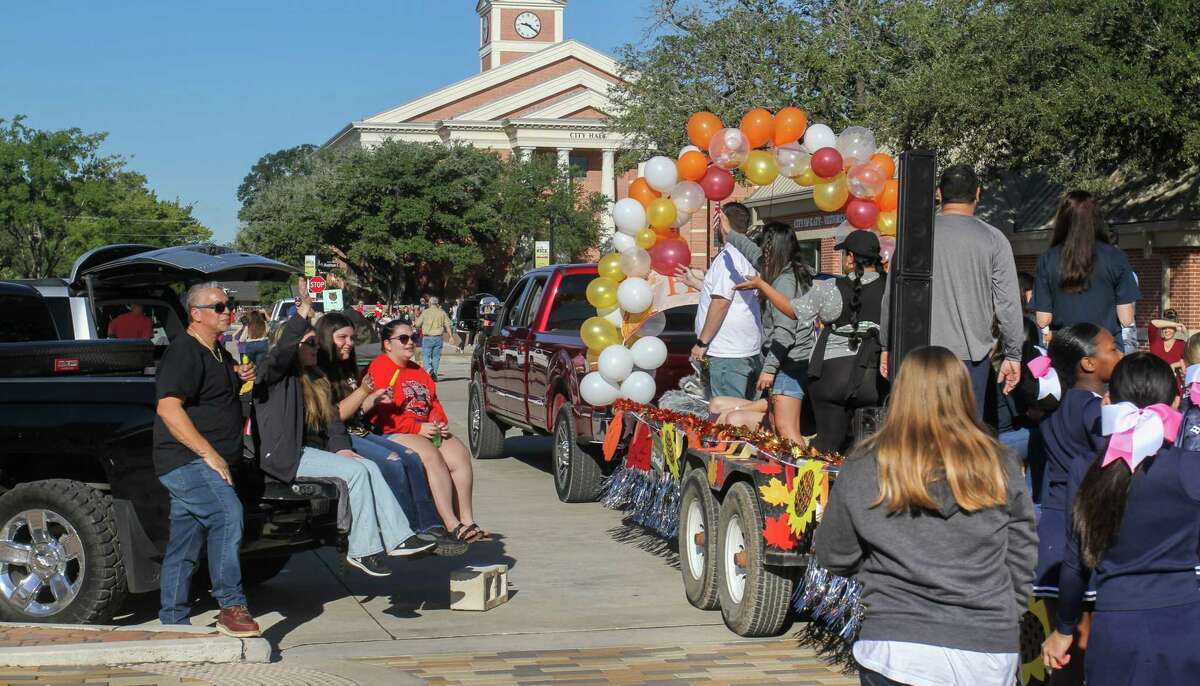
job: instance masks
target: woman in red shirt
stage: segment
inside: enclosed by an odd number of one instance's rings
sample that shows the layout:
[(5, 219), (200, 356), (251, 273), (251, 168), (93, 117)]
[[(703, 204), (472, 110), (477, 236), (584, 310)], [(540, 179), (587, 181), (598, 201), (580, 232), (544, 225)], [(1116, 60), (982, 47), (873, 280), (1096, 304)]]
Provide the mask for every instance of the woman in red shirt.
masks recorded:
[[(383, 435), (417, 453), (426, 471), (435, 506), (448, 531), (460, 540), (472, 542), (486, 538), (487, 534), (474, 522), (472, 497), (473, 475), (468, 448), (451, 434), (446, 413), (436, 394), (436, 384), (425, 370), (413, 362), (415, 350), (414, 332), (409, 324), (396, 319), (381, 328), (382, 353), (373, 360), (367, 370), (377, 388), (392, 388), (392, 401), (376, 403), (368, 417)], [(458, 513), (453, 509), (457, 495)]]
[(1184, 358), (1184, 350), (1186, 346), (1187, 332), (1179, 322), (1175, 310), (1169, 309), (1163, 312), (1162, 318), (1152, 320), (1148, 329), (1149, 348), (1154, 355), (1167, 362), (1177, 374), (1183, 371), (1185, 367)]

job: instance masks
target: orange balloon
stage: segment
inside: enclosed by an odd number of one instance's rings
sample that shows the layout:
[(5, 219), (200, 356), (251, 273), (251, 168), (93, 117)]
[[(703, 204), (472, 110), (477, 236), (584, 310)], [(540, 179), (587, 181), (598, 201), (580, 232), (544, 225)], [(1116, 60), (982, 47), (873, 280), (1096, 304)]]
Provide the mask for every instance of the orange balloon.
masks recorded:
[(652, 201), (662, 196), (662, 194), (651, 187), (644, 177), (639, 177), (631, 184), (627, 196), (638, 200), (644, 207), (648, 207)]
[(757, 108), (751, 110), (744, 115), (740, 124), (741, 131), (747, 137), (751, 149), (759, 148), (773, 139), (776, 127), (774, 117), (767, 109)]
[(651, 227), (653, 228), (658, 238), (662, 239), (679, 238), (678, 228), (670, 227), (661, 228)]
[(679, 177), (684, 180), (694, 181), (698, 181), (705, 175), (708, 165), (708, 159), (703, 153), (692, 150), (683, 154), (677, 162), (677, 168)]
[(687, 127), (688, 136), (692, 143), (703, 150), (707, 150), (713, 136), (725, 126), (715, 114), (705, 111), (694, 113), (688, 120)]
[(895, 162), (891, 156), (884, 153), (875, 153), (870, 157), (870, 161), (878, 165), (883, 169), (885, 178), (890, 179), (895, 175), (896, 167)]
[(875, 198), (875, 203), (880, 210), (884, 212), (896, 211), (898, 204), (899, 182), (893, 178), (886, 181), (883, 191)]
[(807, 126), (807, 119), (804, 111), (795, 107), (786, 107), (779, 110), (775, 116), (774, 143), (777, 147), (797, 142), (805, 133)]

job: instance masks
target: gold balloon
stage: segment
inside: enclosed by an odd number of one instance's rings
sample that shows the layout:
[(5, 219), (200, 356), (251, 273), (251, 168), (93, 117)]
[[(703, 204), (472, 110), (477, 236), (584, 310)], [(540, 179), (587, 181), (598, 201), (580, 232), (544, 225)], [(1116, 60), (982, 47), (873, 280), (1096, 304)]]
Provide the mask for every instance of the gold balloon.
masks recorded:
[(752, 150), (742, 166), (742, 170), (749, 181), (760, 186), (767, 185), (773, 182), (779, 175), (778, 165), (772, 154), (764, 150)]
[(672, 226), (677, 217), (677, 209), (673, 201), (668, 198), (657, 198), (651, 202), (646, 211), (646, 215), (650, 226), (657, 228), (667, 228)]
[(618, 282), (605, 277), (598, 277), (590, 281), (586, 289), (586, 298), (590, 304), (598, 309), (604, 309), (609, 308), (617, 304), (617, 300)]
[(598, 263), (598, 276), (607, 278), (619, 283), (626, 277), (620, 266), (620, 253), (615, 252), (606, 255), (601, 258)]
[(815, 184), (813, 190), (813, 199), (817, 208), (825, 212), (833, 212), (841, 209), (846, 203), (849, 197), (848, 181), (844, 172), (832, 178)]
[(876, 223), (876, 227), (880, 234), (886, 236), (895, 236), (897, 232), (897, 212), (893, 211), (885, 211), (879, 213), (878, 218)]
[(596, 316), (585, 320), (580, 331), (581, 337), (586, 346), (592, 350), (602, 350), (610, 345), (621, 342), (620, 335), (615, 326), (603, 318)]
[(805, 162), (800, 174), (792, 177), (797, 184), (803, 187), (811, 187), (821, 180), (813, 171), (809, 162)]
[(635, 238), (635, 242), (638, 247), (647, 250), (653, 246), (657, 240), (657, 234), (655, 229), (649, 227), (639, 231)]

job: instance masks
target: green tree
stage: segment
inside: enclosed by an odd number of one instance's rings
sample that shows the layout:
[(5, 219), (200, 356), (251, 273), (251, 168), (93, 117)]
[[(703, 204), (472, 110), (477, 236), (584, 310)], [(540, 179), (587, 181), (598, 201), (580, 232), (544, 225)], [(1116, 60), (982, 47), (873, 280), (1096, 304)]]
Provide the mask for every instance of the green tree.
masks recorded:
[(278, 179), (307, 174), (312, 171), (318, 146), (311, 144), (303, 144), (270, 153), (262, 157), (254, 164), (237, 189), (237, 197), (244, 211), (252, 204), (258, 193)]

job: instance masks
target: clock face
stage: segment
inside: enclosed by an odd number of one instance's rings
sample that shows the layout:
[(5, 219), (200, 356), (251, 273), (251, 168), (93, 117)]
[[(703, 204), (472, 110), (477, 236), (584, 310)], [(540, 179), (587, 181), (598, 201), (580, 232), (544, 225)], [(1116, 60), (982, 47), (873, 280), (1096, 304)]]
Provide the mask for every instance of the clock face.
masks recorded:
[(516, 17), (515, 26), (517, 33), (522, 37), (528, 39), (535, 37), (540, 33), (541, 25), (539, 17), (535, 14), (531, 12), (523, 12)]

